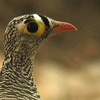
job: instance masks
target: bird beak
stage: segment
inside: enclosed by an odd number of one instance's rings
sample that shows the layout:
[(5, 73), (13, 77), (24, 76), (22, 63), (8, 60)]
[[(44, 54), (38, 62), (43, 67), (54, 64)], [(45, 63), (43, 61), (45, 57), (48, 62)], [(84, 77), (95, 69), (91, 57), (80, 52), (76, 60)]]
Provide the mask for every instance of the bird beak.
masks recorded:
[(76, 27), (69, 23), (63, 22), (53, 21), (53, 23), (52, 21), (53, 25), (52, 29), (53, 33), (59, 33), (67, 31), (76, 31), (78, 29)]

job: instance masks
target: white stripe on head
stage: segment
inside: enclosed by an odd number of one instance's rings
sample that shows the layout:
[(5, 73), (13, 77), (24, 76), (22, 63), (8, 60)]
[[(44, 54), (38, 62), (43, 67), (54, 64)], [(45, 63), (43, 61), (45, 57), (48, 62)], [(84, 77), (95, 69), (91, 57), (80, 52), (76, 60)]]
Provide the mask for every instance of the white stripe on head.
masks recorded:
[(38, 14), (33, 14), (35, 20), (40, 22), (44, 23), (41, 18)]
[[(38, 21), (43, 22), (45, 24), (41, 17), (37, 14), (33, 14), (35, 20)], [(53, 27), (52, 20), (52, 19), (46, 16), (43, 17), (46, 17), (48, 20), (49, 24), (51, 28)]]

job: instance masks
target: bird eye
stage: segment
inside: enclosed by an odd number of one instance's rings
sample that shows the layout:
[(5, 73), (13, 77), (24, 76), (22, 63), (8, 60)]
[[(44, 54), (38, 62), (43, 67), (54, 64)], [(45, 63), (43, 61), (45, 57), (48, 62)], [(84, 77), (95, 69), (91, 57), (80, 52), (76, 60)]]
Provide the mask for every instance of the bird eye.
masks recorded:
[(20, 24), (18, 27), (21, 29), (23, 30), (21, 31), (25, 34), (28, 34), (29, 35), (37, 38), (38, 37), (42, 36), (45, 32), (46, 27), (42, 20), (34, 20), (30, 19), (32, 20), (27, 20), (23, 23), (21, 23), (22, 27), (23, 28), (21, 28)]
[(38, 28), (38, 26), (36, 22), (29, 22), (27, 26), (27, 30), (32, 33), (33, 33), (37, 32)]

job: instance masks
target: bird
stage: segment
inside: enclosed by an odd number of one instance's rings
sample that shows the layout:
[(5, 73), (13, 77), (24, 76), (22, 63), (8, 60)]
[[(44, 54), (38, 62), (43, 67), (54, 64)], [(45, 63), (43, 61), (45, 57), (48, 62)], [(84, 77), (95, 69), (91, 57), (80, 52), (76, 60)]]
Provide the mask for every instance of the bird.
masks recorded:
[(47, 38), (62, 32), (71, 31), (77, 30), (77, 28), (73, 25), (69, 23), (60, 21), (57, 21), (51, 18), (44, 15), (36, 14), (25, 14), (27, 15), (22, 15), (14, 18), (9, 22), (7, 27), (6, 28), (4, 36), (4, 59), (2, 67), (0, 74), (0, 100), (41, 100), (41, 98), (36, 86), (34, 76), (34, 62), (35, 56), (40, 45), (43, 41), (47, 39)]

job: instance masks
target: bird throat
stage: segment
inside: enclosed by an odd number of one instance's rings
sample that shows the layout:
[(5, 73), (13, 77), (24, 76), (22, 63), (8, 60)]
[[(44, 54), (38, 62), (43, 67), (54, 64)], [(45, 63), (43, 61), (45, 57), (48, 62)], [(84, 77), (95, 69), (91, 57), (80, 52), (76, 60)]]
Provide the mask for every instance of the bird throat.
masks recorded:
[[(4, 83), (6, 87), (3, 87), (9, 89), (7, 90), (12, 89), (13, 91), (8, 92), (11, 94), (15, 91), (19, 92), (20, 93), (19, 91), (21, 91), (25, 94), (30, 93), (27, 95), (29, 95), (35, 98), (40, 98), (39, 94), (36, 87), (33, 75), (33, 69), (34, 59), (37, 51), (38, 45), (33, 46), (25, 44), (20, 44), (22, 45), (19, 45), (11, 51), (13, 51), (14, 52), (9, 51), (11, 49), (7, 50), (10, 52), (9, 53), (5, 55), (5, 57), (2, 70), (2, 82), (4, 82), (3, 85)], [(17, 87), (21, 87), (21, 89), (19, 88)]]

